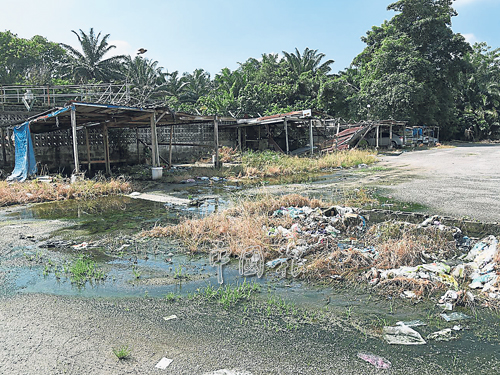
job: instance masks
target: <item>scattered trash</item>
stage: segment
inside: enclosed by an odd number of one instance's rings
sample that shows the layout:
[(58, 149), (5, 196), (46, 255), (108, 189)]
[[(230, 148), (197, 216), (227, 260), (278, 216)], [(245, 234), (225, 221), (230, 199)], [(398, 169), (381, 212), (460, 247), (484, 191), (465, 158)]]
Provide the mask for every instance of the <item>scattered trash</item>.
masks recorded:
[(416, 298), (417, 298), (417, 296), (415, 292), (407, 290), (405, 290), (404, 292), (403, 290), (402, 297), (411, 299)]
[(444, 313), (440, 314), (441, 317), (448, 322), (452, 321), (461, 320), (470, 319), (471, 317), (463, 313), (458, 312), (454, 312), (449, 314)]
[(173, 314), (175, 315), (166, 316), (168, 317), (164, 317), (162, 318), (166, 321), (173, 320), (178, 318), (177, 315)]
[(288, 260), (288, 258), (278, 258), (267, 262), (266, 265), (267, 267), (274, 268), (278, 265), (283, 264), (281, 263), (286, 263)]
[(169, 359), (165, 357), (164, 357), (156, 364), (155, 368), (164, 369), (166, 369), (173, 361), (173, 359)]
[(407, 322), (399, 321), (395, 324), (399, 326), (405, 325), (403, 326), (411, 327), (426, 326), (426, 323), (420, 320), (413, 320), (411, 321), (405, 321)]
[(138, 196), (142, 194), (139, 192), (133, 192), (129, 194), (131, 195), (129, 196)]
[(428, 341), (429, 340), (442, 341), (449, 341), (456, 338), (452, 334), (452, 330), (451, 328), (448, 328), (432, 333), (427, 336)]
[(426, 342), (418, 332), (409, 327), (405, 325), (398, 325), (400, 326), (393, 327), (387, 326), (383, 327), (384, 338), (388, 344), (411, 345), (419, 345), (426, 344)]
[(79, 244), (77, 244), (72, 246), (72, 248), (77, 249), (82, 249), (87, 248), (88, 244), (87, 242), (83, 242)]
[(357, 356), (361, 359), (372, 364), (373, 365), (377, 368), (382, 369), (387, 369), (391, 368), (391, 362), (390, 362), (382, 357), (369, 353), (358, 353)]

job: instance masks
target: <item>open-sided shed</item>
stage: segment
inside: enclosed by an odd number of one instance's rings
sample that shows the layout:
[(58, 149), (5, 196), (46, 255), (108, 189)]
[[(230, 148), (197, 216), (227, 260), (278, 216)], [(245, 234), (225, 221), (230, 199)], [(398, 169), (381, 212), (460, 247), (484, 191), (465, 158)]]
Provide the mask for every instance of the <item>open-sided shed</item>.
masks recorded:
[[(71, 129), (75, 173), (80, 173), (80, 164), (88, 164), (90, 169), (91, 164), (101, 161), (92, 161), (90, 157), (89, 139), (88, 132), (90, 128), (98, 128), (102, 133), (103, 138), (106, 172), (110, 174), (110, 163), (108, 129), (117, 128), (123, 128), (136, 129), (137, 143), (142, 142), (137, 135), (137, 128), (150, 128), (151, 144), (146, 146), (151, 148), (152, 160), (152, 167), (160, 166), (160, 157), (158, 146), (157, 127), (170, 126), (169, 159), (167, 163), (171, 164), (173, 143), (172, 136), (174, 126), (179, 125), (207, 123), (213, 124), (214, 130), (214, 143), (201, 145), (196, 143), (182, 144), (182, 146), (192, 146), (213, 147), (217, 156), (218, 150), (218, 123), (223, 120), (227, 121), (232, 119), (222, 119), (215, 116), (200, 116), (179, 112), (174, 112), (165, 107), (144, 108), (95, 103), (71, 102), (63, 107), (52, 109), (26, 119), (23, 123), (28, 123), (32, 134), (41, 134), (66, 129)], [(82, 163), (79, 159), (77, 132), (85, 130), (87, 161)], [(218, 158), (216, 158), (216, 166), (218, 163)], [(10, 125), (17, 125), (22, 122)]]

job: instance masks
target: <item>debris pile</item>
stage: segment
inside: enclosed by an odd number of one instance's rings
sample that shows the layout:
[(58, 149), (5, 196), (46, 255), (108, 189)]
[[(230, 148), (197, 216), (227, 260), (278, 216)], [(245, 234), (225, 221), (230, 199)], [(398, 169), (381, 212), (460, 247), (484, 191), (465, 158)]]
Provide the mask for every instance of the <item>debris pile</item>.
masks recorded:
[(356, 208), (335, 206), (324, 209), (305, 207), (282, 207), (272, 213), (272, 217), (290, 217), (291, 226), (264, 227), (267, 236), (274, 239), (274, 243), (279, 245), (280, 257), (267, 262), (268, 268), (274, 268), (290, 259), (300, 259), (303, 265), (307, 260), (307, 277), (341, 280), (349, 276), (360, 276), (370, 284), (389, 292), (393, 291), (403, 298), (417, 299), (424, 295), (428, 295), (439, 289), (448, 290), (439, 301), (439, 306), (450, 311), (457, 305), (466, 305), (474, 303), (475, 295), (466, 289), (480, 289), (488, 299), (500, 299), (499, 279), (500, 267), (500, 251), (497, 237), (489, 236), (475, 243), (458, 228), (443, 225), (437, 216), (431, 217), (419, 224), (391, 221), (377, 224), (368, 228), (367, 221)]

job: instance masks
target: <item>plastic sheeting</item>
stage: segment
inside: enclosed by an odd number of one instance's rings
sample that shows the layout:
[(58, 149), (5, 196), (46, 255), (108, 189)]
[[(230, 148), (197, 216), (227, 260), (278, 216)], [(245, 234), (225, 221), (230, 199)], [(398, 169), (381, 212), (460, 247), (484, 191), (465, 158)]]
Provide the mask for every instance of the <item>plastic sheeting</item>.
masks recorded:
[(23, 124), (14, 128), (15, 146), (15, 167), (13, 172), (7, 179), (7, 181), (17, 181), (21, 182), (25, 181), (28, 176), (34, 175), (37, 173), (37, 169), (32, 141), (28, 121)]

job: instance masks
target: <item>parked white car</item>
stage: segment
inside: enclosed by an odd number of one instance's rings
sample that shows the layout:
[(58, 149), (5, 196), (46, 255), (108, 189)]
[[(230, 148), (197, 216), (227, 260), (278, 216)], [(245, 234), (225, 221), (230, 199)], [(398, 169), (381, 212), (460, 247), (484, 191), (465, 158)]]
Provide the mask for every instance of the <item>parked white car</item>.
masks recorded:
[[(403, 137), (398, 134), (393, 132), (391, 140), (389, 131), (382, 131), (379, 135), (379, 147), (388, 147), (392, 143), (392, 148), (401, 148), (403, 145)], [(365, 138), (369, 145), (375, 147), (376, 145), (376, 131), (370, 131)]]

